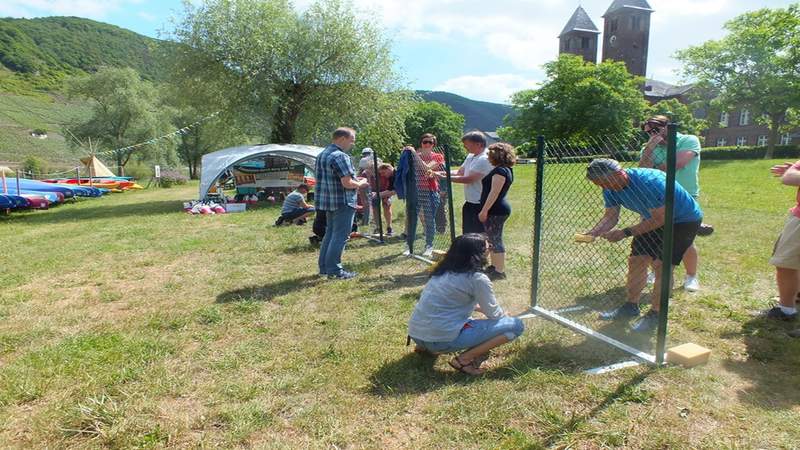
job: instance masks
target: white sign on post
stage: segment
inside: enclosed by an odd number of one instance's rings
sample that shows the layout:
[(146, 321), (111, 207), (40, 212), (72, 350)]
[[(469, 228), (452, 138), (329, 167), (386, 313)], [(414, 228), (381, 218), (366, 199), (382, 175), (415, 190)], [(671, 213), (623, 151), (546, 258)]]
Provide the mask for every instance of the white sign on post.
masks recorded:
[(154, 166), (155, 178), (160, 178), (160, 165), (156, 165)]

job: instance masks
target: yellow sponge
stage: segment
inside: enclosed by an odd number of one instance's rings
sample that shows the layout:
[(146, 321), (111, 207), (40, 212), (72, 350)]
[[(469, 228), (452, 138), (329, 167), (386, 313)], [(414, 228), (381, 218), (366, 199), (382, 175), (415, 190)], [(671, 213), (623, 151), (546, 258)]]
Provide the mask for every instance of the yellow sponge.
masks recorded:
[(674, 364), (678, 364), (688, 368), (706, 363), (710, 359), (711, 350), (692, 343), (688, 343), (668, 349), (666, 356), (667, 362)]
[(595, 240), (595, 236), (587, 234), (576, 233), (574, 237), (575, 242), (584, 243), (590, 243), (594, 241)]
[(443, 259), (446, 253), (445, 251), (439, 250), (433, 250), (432, 257), (431, 259), (434, 261), (439, 261)]

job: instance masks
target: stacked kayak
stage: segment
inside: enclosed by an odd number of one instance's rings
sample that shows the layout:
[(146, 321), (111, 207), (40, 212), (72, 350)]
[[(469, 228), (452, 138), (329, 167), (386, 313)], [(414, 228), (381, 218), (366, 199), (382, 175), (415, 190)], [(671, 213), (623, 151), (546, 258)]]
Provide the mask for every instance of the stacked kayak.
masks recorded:
[(92, 186), (98, 188), (103, 188), (111, 190), (113, 192), (119, 192), (130, 189), (143, 189), (142, 187), (127, 177), (105, 177), (103, 178), (92, 178), (94, 179), (85, 178), (53, 179), (43, 180), (44, 182), (62, 184), (85, 186)]
[(17, 195), (5, 194), (0, 194), (0, 209), (16, 209), (27, 208), (29, 204), (27, 200), (23, 197)]

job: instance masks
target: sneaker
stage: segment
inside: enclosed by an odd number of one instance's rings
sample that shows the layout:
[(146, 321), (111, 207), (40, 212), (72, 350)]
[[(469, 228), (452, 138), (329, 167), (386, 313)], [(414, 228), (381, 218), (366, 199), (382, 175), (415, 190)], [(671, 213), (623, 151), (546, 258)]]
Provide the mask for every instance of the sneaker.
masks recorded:
[(630, 319), (639, 316), (640, 312), (639, 304), (635, 303), (627, 302), (622, 305), (614, 309), (600, 313), (600, 319), (612, 321), (613, 320)]
[(332, 275), (328, 275), (328, 279), (331, 280), (346, 280), (351, 279), (356, 277), (358, 275), (354, 272), (350, 272), (342, 270), (339, 274)]
[(698, 237), (699, 236), (708, 236), (714, 233), (714, 228), (712, 225), (708, 224), (702, 223), (699, 228), (697, 232)]
[(423, 257), (430, 258), (433, 256), (433, 250), (434, 250), (433, 246), (426, 246), (424, 251), (422, 254)]
[(683, 285), (684, 289), (689, 292), (696, 292), (700, 290), (699, 282), (696, 276), (690, 276), (686, 275)]
[(648, 333), (654, 331), (658, 326), (658, 317), (659, 315), (657, 311), (651, 309), (650, 311), (636, 321), (631, 325), (631, 330), (638, 333)]
[(761, 311), (758, 315), (766, 318), (779, 320), (790, 321), (797, 319), (797, 313), (792, 314), (788, 314), (783, 311), (780, 306), (776, 306), (770, 309)]
[(388, 237), (392, 237), (393, 236), (393, 232), (391, 227), (388, 227), (385, 235)]
[(504, 272), (500, 272), (495, 269), (494, 266), (490, 266), (485, 272), (486, 274), (492, 281), (503, 280), (507, 278), (505, 273)]
[(408, 248), (407, 248), (403, 251), (402, 255), (405, 256), (411, 256), (412, 253), (410, 249)]
[(276, 221), (274, 224), (275, 227), (280, 226), (284, 223), (284, 219), (283, 216), (280, 216)]
[(649, 271), (648, 270), (647, 280), (647, 284), (650, 285), (654, 285), (655, 283), (656, 277), (655, 272)]

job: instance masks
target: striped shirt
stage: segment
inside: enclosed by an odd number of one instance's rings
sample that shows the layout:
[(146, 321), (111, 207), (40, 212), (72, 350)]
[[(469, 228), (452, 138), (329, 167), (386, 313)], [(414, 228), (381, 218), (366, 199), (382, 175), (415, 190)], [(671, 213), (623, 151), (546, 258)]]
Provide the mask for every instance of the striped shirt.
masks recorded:
[(356, 189), (344, 189), (341, 181), (342, 177), (348, 176), (355, 177), (355, 172), (350, 157), (341, 148), (334, 144), (329, 144), (317, 157), (315, 167), (316, 188), (315, 197), (315, 205), (317, 210), (330, 211), (336, 210), (344, 206), (356, 207)]

